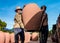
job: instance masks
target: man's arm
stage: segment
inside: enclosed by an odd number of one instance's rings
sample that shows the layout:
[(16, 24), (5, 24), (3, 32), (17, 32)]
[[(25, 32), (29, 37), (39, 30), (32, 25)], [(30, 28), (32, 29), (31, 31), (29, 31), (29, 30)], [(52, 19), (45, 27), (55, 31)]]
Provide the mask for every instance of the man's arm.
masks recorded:
[(21, 15), (18, 15), (16, 14), (15, 18), (16, 22), (20, 24), (21, 22), (22, 24)]

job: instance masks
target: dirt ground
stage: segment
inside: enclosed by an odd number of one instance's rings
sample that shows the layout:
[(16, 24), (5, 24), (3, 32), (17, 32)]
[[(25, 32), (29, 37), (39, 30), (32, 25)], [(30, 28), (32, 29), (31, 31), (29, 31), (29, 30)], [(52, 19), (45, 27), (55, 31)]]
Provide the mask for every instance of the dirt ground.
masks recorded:
[[(51, 39), (52, 38), (48, 38), (47, 43), (53, 43)], [(27, 42), (30, 43), (39, 43), (39, 41), (29, 41), (31, 42)]]

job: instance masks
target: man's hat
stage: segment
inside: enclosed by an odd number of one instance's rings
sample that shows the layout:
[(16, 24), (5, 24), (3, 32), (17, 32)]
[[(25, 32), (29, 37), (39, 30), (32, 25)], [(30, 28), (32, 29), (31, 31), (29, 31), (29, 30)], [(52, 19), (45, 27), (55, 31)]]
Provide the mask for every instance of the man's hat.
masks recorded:
[(18, 8), (17, 6), (15, 12), (17, 12), (17, 10), (21, 10), (22, 12), (22, 7), (21, 9), (18, 5)]

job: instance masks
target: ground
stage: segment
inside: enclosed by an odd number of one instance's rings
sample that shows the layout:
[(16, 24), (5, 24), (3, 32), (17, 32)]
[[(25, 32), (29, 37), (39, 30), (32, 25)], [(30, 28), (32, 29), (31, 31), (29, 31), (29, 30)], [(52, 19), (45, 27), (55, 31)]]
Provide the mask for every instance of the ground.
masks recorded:
[[(50, 37), (49, 37), (47, 41), (47, 43), (53, 43)], [(30, 43), (39, 43), (39, 41), (29, 41), (31, 42), (27, 42)]]

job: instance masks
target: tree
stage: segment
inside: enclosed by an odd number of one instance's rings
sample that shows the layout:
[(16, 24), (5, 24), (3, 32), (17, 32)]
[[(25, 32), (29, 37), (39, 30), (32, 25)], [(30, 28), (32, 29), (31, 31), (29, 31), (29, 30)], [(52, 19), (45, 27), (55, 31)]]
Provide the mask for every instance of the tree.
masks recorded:
[(50, 30), (48, 34), (48, 36), (49, 38), (52, 34), (52, 30)]
[(7, 26), (6, 22), (5, 22), (1, 20), (0, 21), (0, 30), (2, 30)]

